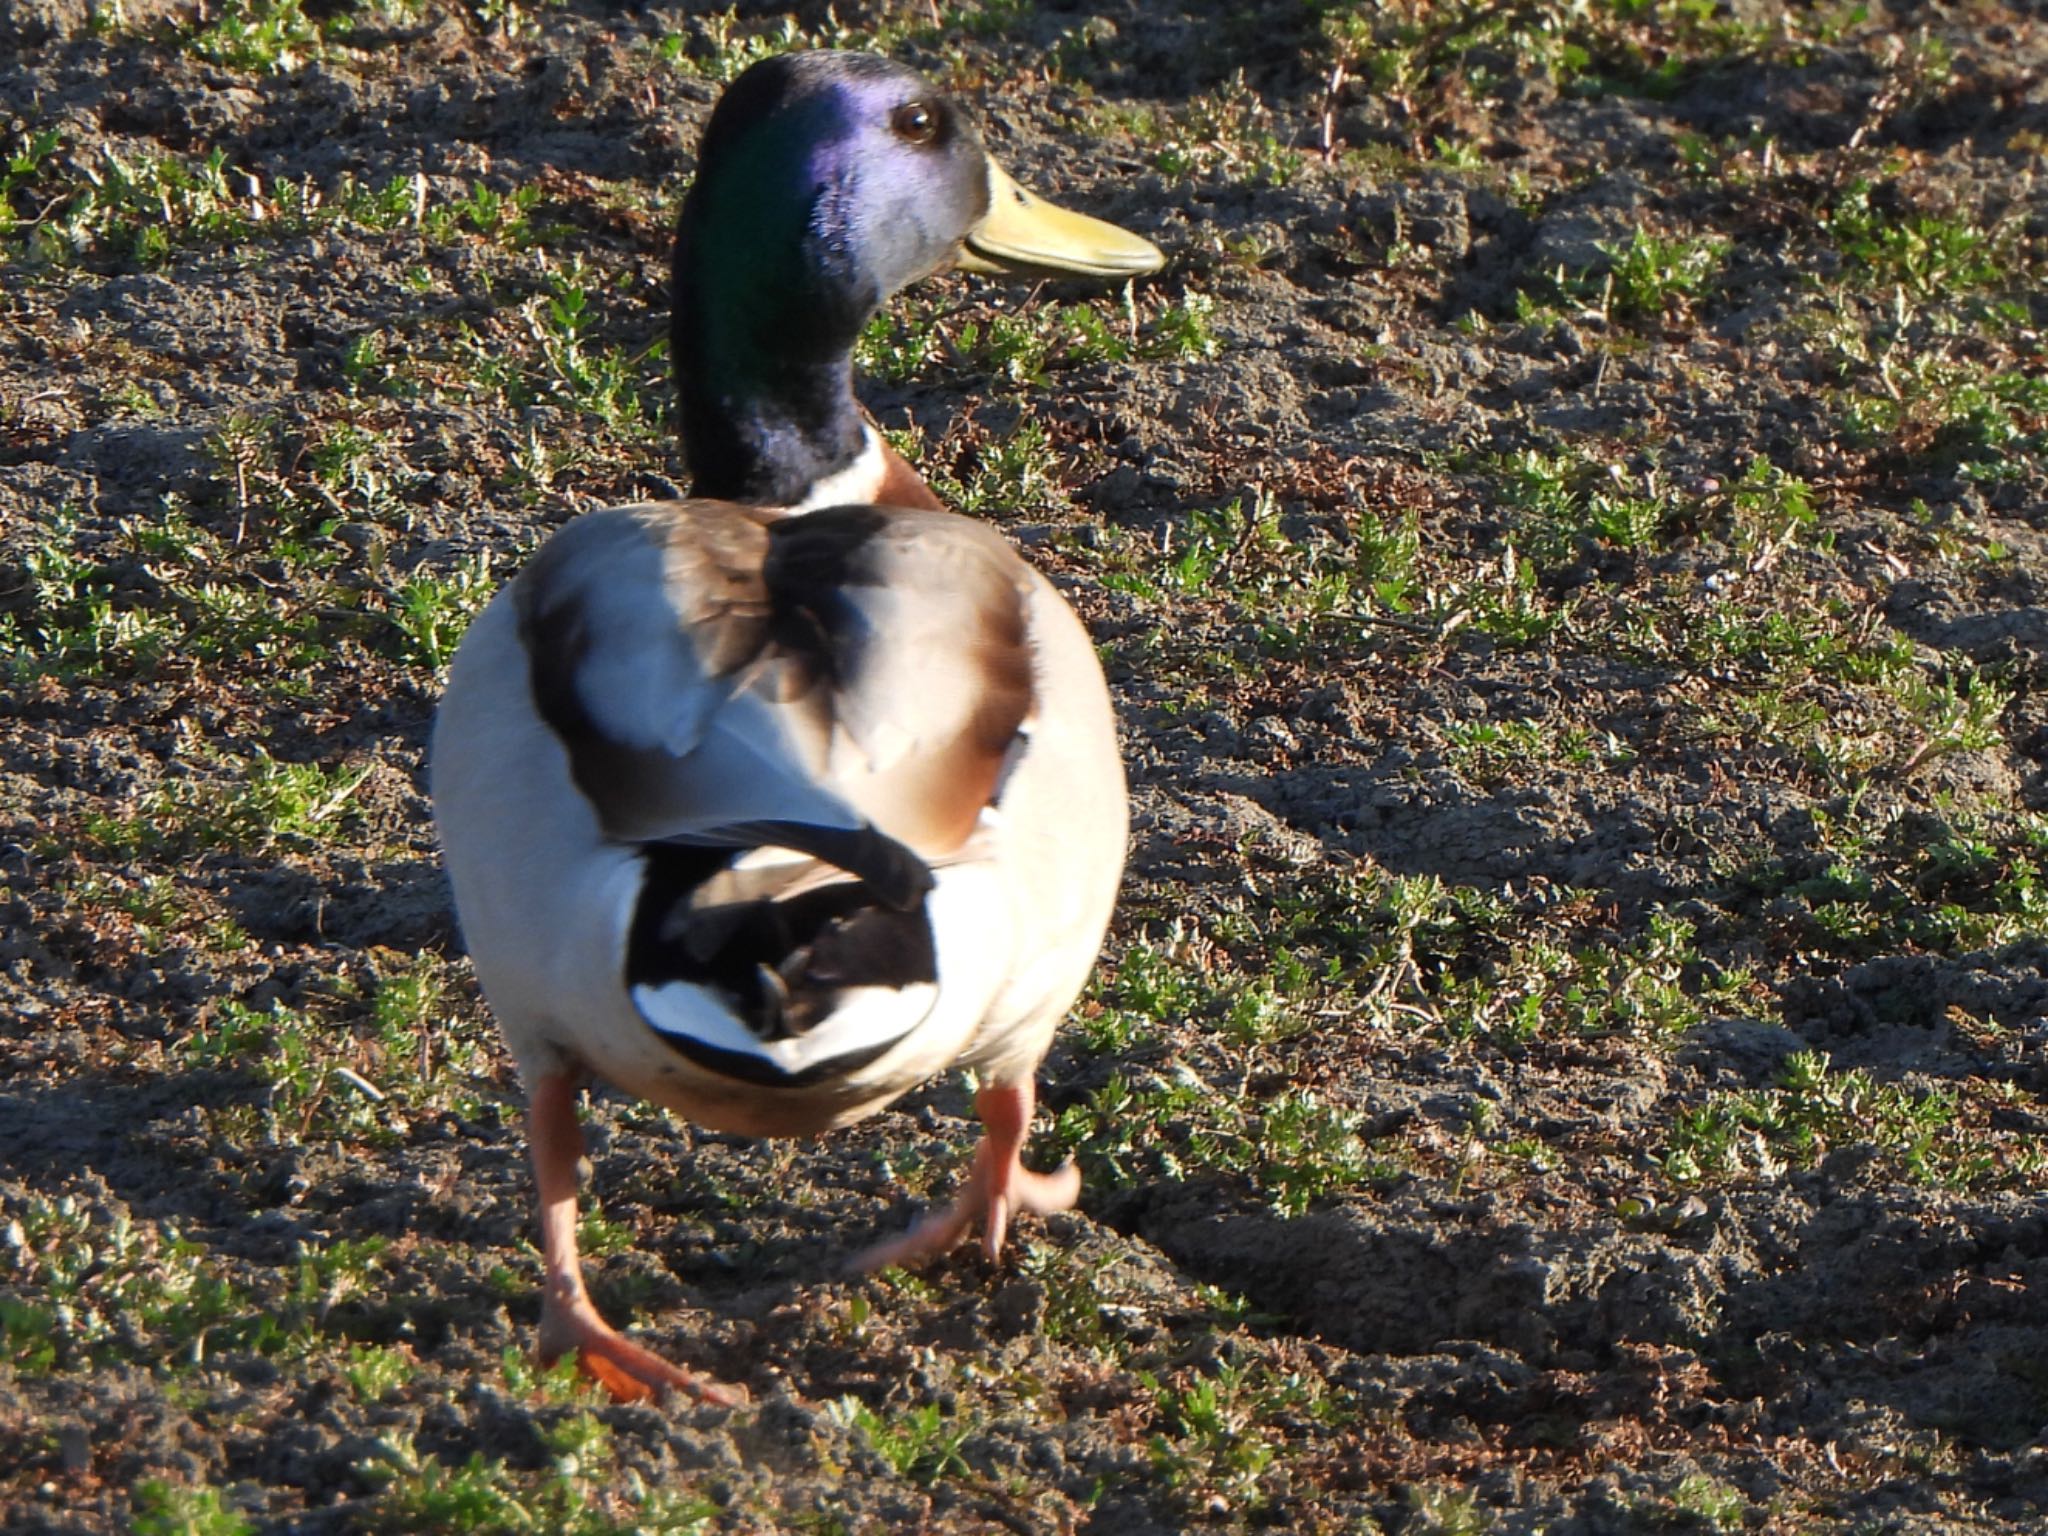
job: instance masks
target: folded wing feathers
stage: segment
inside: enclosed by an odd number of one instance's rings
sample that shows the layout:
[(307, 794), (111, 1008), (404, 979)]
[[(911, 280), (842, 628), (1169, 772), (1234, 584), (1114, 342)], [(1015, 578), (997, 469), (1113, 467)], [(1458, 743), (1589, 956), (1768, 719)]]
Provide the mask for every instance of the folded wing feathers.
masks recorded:
[(767, 531), (745, 515), (718, 519), (681, 516), (691, 504), (675, 507), (681, 526), (665, 527), (660, 507), (626, 508), (577, 520), (551, 539), (519, 579), (519, 613), (541, 712), (557, 730), (592, 730), (619, 746), (687, 753), (764, 642), (770, 612), (758, 571)]
[(848, 506), (791, 518), (711, 501), (656, 504), (584, 517), (554, 537), (520, 579), (516, 597), (537, 708), (568, 749), (577, 782), (613, 838), (792, 847), (859, 876), (893, 907), (914, 905), (931, 883), (926, 863), (956, 851), (991, 798), (1034, 706), (1027, 578), (1006, 545), (987, 530), (942, 513)]
[(815, 513), (774, 526), (765, 577), (778, 614), (797, 615), (823, 639), (833, 677), (834, 779), (858, 785), (857, 800), (878, 822), (929, 856), (953, 848), (968, 835), (999, 781), (1013, 743), (1035, 707), (1033, 658), (1028, 627), (1028, 577), (1006, 544), (990, 531), (946, 513), (849, 507)]

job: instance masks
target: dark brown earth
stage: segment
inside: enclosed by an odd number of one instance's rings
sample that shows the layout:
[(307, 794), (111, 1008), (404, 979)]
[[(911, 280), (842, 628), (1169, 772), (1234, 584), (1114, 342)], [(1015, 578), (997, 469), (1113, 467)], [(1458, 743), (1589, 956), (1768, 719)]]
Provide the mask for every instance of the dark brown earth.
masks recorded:
[[(703, 15), (668, 6), (18, 0), (0, 19), (0, 1523), (7, 1532), (490, 1530), (1962, 1533), (2048, 1529), (2048, 876), (2048, 390), (2044, 378), (2048, 20), (2034, 3), (1836, 7), (1639, 3), (840, 6)], [(592, 1281), (602, 1307), (668, 1354), (750, 1388), (751, 1410), (610, 1406), (526, 1363), (539, 1303), (519, 1096), (468, 975), (435, 858), (421, 767), (438, 674), (464, 617), (548, 530), (582, 510), (687, 484), (664, 419), (665, 237), (717, 82), (755, 52), (805, 41), (884, 46), (962, 91), (1021, 180), (1152, 236), (1174, 259), (1128, 297), (937, 279), (870, 339), (867, 399), (956, 504), (999, 520), (1094, 627), (1118, 696), (1137, 808), (1131, 871), (1101, 980), (1046, 1066), (1043, 1154), (1081, 1157), (1083, 1209), (1030, 1228), (1009, 1257), (849, 1282), (836, 1266), (948, 1187), (974, 1137), (958, 1081), (815, 1145), (747, 1145), (608, 1097), (591, 1110)]]

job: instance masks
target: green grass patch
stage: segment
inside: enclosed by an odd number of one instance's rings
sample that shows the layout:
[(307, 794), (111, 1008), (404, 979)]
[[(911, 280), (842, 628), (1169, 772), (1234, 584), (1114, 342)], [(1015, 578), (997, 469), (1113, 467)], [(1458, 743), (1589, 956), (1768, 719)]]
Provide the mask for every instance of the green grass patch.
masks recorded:
[(738, 6), (692, 18), (687, 31), (667, 32), (653, 44), (656, 55), (681, 73), (726, 84), (757, 62), (780, 54), (811, 49), (850, 49), (891, 54), (911, 45), (934, 46), (962, 36), (990, 38), (1001, 35), (1036, 11), (1030, 0), (962, 0), (958, 3), (921, 5), (864, 25), (847, 23), (829, 7), (820, 22), (806, 26), (790, 15), (767, 21), (741, 16)]
[(1521, 514), (1520, 547), (1541, 566), (1551, 566), (1577, 555), (1581, 540), (1647, 554), (1663, 546), (1679, 514), (1674, 496), (1650, 482), (1636, 480), (1620, 463), (1599, 461), (1573, 449), (1551, 454), (1530, 447), (1495, 461), (1490, 471), (1500, 502)]
[(2033, 1188), (2048, 1167), (2048, 1154), (2025, 1139), (1987, 1140), (1972, 1130), (1964, 1108), (1975, 1090), (1968, 1086), (1919, 1089), (1857, 1069), (1835, 1070), (1824, 1052), (1806, 1051), (1792, 1055), (1777, 1086), (1755, 1091), (1714, 1094), (1703, 1106), (1676, 1116), (1658, 1160), (1667, 1179), (1682, 1185), (1776, 1178), (1790, 1168), (1810, 1168), (1835, 1149), (1868, 1147), (1889, 1172), (1914, 1184), (1952, 1188), (1998, 1185)]
[(134, 1221), (121, 1206), (95, 1207), (70, 1195), (32, 1195), (9, 1206), (0, 1237), (0, 1272), (15, 1295), (0, 1313), (0, 1342), (17, 1370), (33, 1374), (89, 1368), (113, 1360), (167, 1363), (196, 1363), (211, 1349), (275, 1350), (283, 1344), (287, 1331), (249, 1295), (226, 1277), (200, 1244), (183, 1238), (174, 1225)]
[(1148, 1446), (1152, 1467), (1169, 1485), (1217, 1514), (1226, 1510), (1255, 1513), (1270, 1501), (1261, 1480), (1274, 1466), (1286, 1441), (1274, 1431), (1276, 1423), (1327, 1416), (1329, 1404), (1325, 1382), (1304, 1373), (1277, 1373), (1261, 1361), (1222, 1361), (1211, 1374), (1189, 1375), (1177, 1383), (1163, 1381), (1147, 1371), (1139, 1379), (1151, 1391), (1156, 1428)]
[(2013, 814), (2005, 807), (1976, 808), (1939, 794), (1926, 809), (1911, 811), (1889, 798), (1879, 810), (1865, 793), (1812, 812), (1813, 848), (1798, 857), (1777, 856), (1729, 870), (1728, 878), (1764, 896), (1787, 898), (1803, 945), (1847, 958), (1862, 958), (1892, 950), (1959, 956), (2020, 942), (2040, 931), (2048, 916), (2048, 822), (2034, 813)]
[(470, 622), (483, 610), (497, 590), (490, 557), (488, 552), (463, 561), (445, 575), (417, 569), (396, 591), (387, 611), (398, 638), (395, 654), (407, 663), (439, 672), (449, 664)]
[(328, 841), (349, 817), (351, 799), (374, 768), (369, 764), (354, 767), (278, 761), (259, 747), (244, 759), (216, 749), (147, 791), (133, 811), (126, 814), (89, 813), (84, 828), (96, 844), (112, 852), (181, 855), (222, 849), (257, 855), (280, 845), (306, 845)]
[(1531, 74), (1579, 96), (1615, 93), (1664, 98), (1705, 70), (1765, 59), (1786, 48), (1802, 22), (1788, 22), (1783, 30), (1741, 24), (1702, 0), (1621, 0), (1612, 4), (1576, 5), (1564, 0), (1546, 0), (1506, 9), (1474, 0), (1405, 9), (1344, 1), (1319, 8), (1324, 45), (1336, 62), (1378, 91), (1413, 103), (1429, 123), (1462, 101), (1482, 101), (1505, 94)]
[(1853, 442), (1890, 449), (1911, 463), (1952, 468), (1974, 482), (1990, 485), (2039, 477), (2048, 454), (2048, 381), (2029, 374), (1992, 372), (1978, 366), (1950, 361), (1937, 353), (1918, 353), (1894, 365), (1889, 357), (1866, 381), (1837, 394), (1844, 426)]
[[(200, 155), (67, 145), (54, 129), (18, 133), (13, 149), (0, 164), (0, 265), (65, 269), (88, 263), (160, 267), (179, 249), (194, 247), (247, 248), (337, 227), (378, 235), (415, 230), (434, 246), (474, 237), (515, 251), (554, 237), (555, 229), (533, 221), (540, 189), (528, 186), (502, 192), (482, 182), (440, 200), (417, 175), (396, 175), (371, 184), (346, 171), (329, 186), (263, 176), (218, 145)], [(292, 0), (266, 14), (297, 13)], [(252, 12), (229, 10), (218, 25)]]
[(290, 72), (320, 57), (325, 42), (320, 27), (301, 9), (301, 0), (225, 0), (212, 17), (189, 33), (184, 47), (196, 57), (238, 72), (264, 74)]
[(1826, 230), (1849, 263), (1850, 271), (1863, 281), (1895, 288), (1909, 298), (1924, 301), (1972, 293), (1999, 286), (2016, 277), (1999, 237), (1967, 219), (1910, 209), (1880, 208), (1873, 199), (1874, 187), (1860, 179), (1845, 189), (1826, 218)]
[(844, 1397), (830, 1407), (835, 1418), (858, 1432), (898, 1478), (928, 1486), (948, 1477), (967, 1474), (970, 1470), (960, 1448), (978, 1427), (973, 1421), (947, 1414), (935, 1403), (878, 1412), (856, 1398)]
[(1602, 244), (1598, 247), (1608, 259), (1606, 269), (1564, 277), (1557, 284), (1560, 296), (1576, 304), (1595, 308), (1603, 318), (1638, 326), (1682, 317), (1714, 290), (1729, 253), (1730, 242), (1717, 236), (1659, 236), (1638, 228), (1625, 245)]
[(1590, 728), (1547, 719), (1493, 721), (1449, 722), (1443, 728), (1448, 757), (1463, 776), (1477, 784), (1493, 785), (1517, 776), (1553, 770), (1582, 770), (1626, 764), (1635, 752), (1611, 732), (1597, 734)]
[(160, 1479), (148, 1479), (136, 1485), (132, 1495), (133, 1516), (130, 1528), (134, 1536), (249, 1536), (256, 1528), (252, 1521), (229, 1504), (220, 1490), (201, 1486), (182, 1486)]
[(458, 1463), (419, 1450), (414, 1436), (399, 1430), (383, 1435), (357, 1466), (357, 1473), (378, 1490), (366, 1526), (376, 1531), (461, 1533), (465, 1536), (506, 1536), (541, 1531), (568, 1536), (696, 1536), (712, 1527), (721, 1505), (687, 1488), (646, 1486), (637, 1476), (622, 1476), (614, 1429), (589, 1407), (595, 1389), (568, 1358), (543, 1373), (514, 1350), (504, 1360), (505, 1390), (537, 1405), (538, 1468), (475, 1452)]
[(1374, 617), (1417, 618), (1424, 629), (1433, 616), (1425, 610), (1450, 594), (1426, 591), (1418, 577), (1420, 530), (1416, 521), (1362, 516), (1335, 530), (1325, 521), (1284, 517), (1275, 498), (1263, 492), (1212, 508), (1200, 508), (1150, 534), (1108, 530), (1097, 556), (1102, 584), (1162, 607), (1181, 599), (1210, 598), (1247, 623), (1230, 642), (1233, 666), (1255, 668), (1262, 657), (1299, 658), (1331, 644), (1370, 645)]
[(1371, 1153), (1361, 1133), (1362, 1117), (1304, 1091), (1287, 1091), (1269, 1100), (1248, 1104), (1184, 1074), (1135, 1082), (1119, 1073), (1082, 1103), (1061, 1111), (1049, 1137), (1060, 1151), (1078, 1157), (1091, 1175), (1121, 1184), (1161, 1176), (1173, 1178), (1224, 1177), (1244, 1182), (1281, 1214), (1301, 1215), (1321, 1198), (1395, 1176), (1399, 1168)]
[(1241, 75), (1219, 89), (1198, 94), (1171, 108), (1098, 102), (1089, 106), (1085, 122), (1098, 136), (1126, 138), (1144, 150), (1155, 169), (1172, 178), (1217, 180), (1259, 187), (1286, 187), (1299, 176), (1306, 159), (1279, 137), (1272, 112)]
[(1003, 436), (980, 436), (960, 451), (949, 465), (935, 462), (936, 457), (917, 430), (889, 433), (890, 442), (921, 473), (944, 504), (960, 514), (992, 518), (1044, 515), (1065, 506), (1068, 499), (1051, 435), (1044, 422), (1026, 412)]

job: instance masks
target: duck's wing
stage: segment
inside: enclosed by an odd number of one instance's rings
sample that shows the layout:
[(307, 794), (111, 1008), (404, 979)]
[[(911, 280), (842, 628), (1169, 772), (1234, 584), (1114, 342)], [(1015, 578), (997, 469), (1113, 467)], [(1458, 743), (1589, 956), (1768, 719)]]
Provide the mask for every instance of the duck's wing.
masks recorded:
[(837, 508), (792, 519), (728, 503), (697, 501), (624, 508), (580, 519), (553, 538), (518, 581), (517, 610), (537, 709), (567, 749), (575, 779), (609, 836), (624, 842), (790, 847), (858, 875), (893, 905), (909, 906), (930, 886), (929, 863), (959, 853), (992, 798), (1033, 703), (1024, 567), (992, 533), (946, 514), (866, 507)]
[(977, 523), (940, 511), (859, 506), (831, 509), (772, 524), (764, 574), (780, 643), (817, 664), (830, 776), (880, 826), (930, 857), (945, 857), (966, 844), (1014, 761), (1036, 710), (1036, 644), (1030, 630), (1030, 571), (999, 536)]
[(894, 905), (912, 905), (929, 886), (930, 874), (917, 856), (882, 834), (816, 774), (815, 723), (805, 718), (806, 696), (774, 642), (774, 616), (761, 575), (767, 544), (766, 518), (750, 509), (718, 503), (674, 503), (616, 509), (577, 520), (550, 541), (518, 580), (518, 614), (536, 707), (569, 753), (572, 775), (610, 837), (621, 842), (747, 847), (766, 844), (798, 849), (861, 876)]

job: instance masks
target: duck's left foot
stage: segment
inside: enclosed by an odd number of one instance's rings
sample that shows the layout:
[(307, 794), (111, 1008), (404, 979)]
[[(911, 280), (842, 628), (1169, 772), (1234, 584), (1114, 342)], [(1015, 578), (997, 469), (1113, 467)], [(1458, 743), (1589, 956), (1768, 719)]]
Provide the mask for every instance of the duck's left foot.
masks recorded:
[(544, 1306), (540, 1337), (540, 1355), (546, 1363), (573, 1352), (583, 1373), (604, 1387), (616, 1402), (644, 1401), (672, 1392), (710, 1404), (739, 1407), (750, 1400), (745, 1388), (689, 1373), (619, 1333), (603, 1320), (581, 1289), (558, 1300), (551, 1290)]
[(738, 1407), (749, 1401), (745, 1388), (690, 1374), (619, 1333), (599, 1315), (585, 1288), (577, 1244), (576, 1180), (583, 1140), (577, 1113), (575, 1085), (564, 1072), (541, 1075), (532, 1085), (529, 1114), (531, 1152), (538, 1188), (545, 1278), (539, 1344), (543, 1364), (573, 1352), (583, 1372), (601, 1384), (618, 1402), (642, 1401), (671, 1392), (715, 1404)]
[(870, 1273), (892, 1266), (911, 1264), (947, 1252), (957, 1245), (978, 1218), (984, 1222), (983, 1248), (992, 1260), (1001, 1255), (1011, 1217), (1017, 1213), (1047, 1214), (1072, 1208), (1077, 1203), (1082, 1178), (1072, 1161), (1047, 1175), (1024, 1168), (1018, 1156), (1033, 1109), (1033, 1088), (1028, 1081), (1024, 1085), (983, 1089), (975, 1101), (987, 1131), (977, 1151), (965, 1186), (950, 1207), (923, 1218), (904, 1236), (866, 1248), (848, 1264), (852, 1273)]

